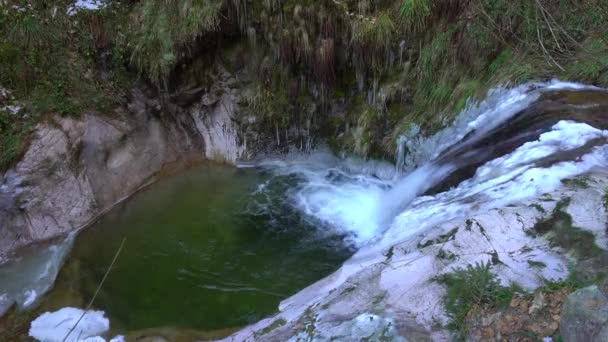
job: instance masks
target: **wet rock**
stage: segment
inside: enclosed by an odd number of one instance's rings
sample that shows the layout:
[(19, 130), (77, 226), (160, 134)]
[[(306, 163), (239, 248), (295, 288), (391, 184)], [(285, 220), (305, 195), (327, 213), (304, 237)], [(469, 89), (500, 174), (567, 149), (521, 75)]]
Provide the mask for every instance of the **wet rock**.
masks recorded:
[(562, 310), (560, 331), (564, 341), (594, 341), (601, 342), (608, 341), (608, 297), (596, 285), (581, 289), (571, 294), (567, 299)]

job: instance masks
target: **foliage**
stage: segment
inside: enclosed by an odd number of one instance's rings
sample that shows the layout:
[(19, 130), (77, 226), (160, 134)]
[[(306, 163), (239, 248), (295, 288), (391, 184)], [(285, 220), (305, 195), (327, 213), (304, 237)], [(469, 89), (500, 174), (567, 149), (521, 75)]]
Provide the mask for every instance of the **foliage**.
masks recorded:
[(20, 155), (24, 147), (25, 142), (25, 138), (31, 127), (31, 120), (21, 118), (17, 116), (17, 114), (10, 113), (4, 110), (0, 110), (0, 171), (10, 166)]
[(160, 0), (158, 1), (141, 1), (133, 11), (131, 23), (128, 34), (128, 45), (131, 51), (130, 61), (143, 73), (158, 86), (167, 86), (166, 82), (170, 74), (179, 61), (189, 54), (197, 39), (207, 33), (218, 28), (223, 0)]
[(395, 30), (395, 24), (389, 13), (383, 12), (375, 17), (363, 17), (353, 20), (351, 30), (351, 47), (353, 50), (353, 62), (356, 68), (360, 70), (367, 70), (370, 68), (376, 72), (382, 70), (387, 66), (386, 59), (386, 54), (390, 52), (392, 42), (394, 38)]
[(25, 107), (21, 113), (9, 113), (3, 110), (0, 117), (0, 170), (6, 168), (18, 158), (26, 147), (27, 137), (32, 127), (48, 114), (76, 115), (88, 110), (109, 111), (122, 101), (125, 88), (129, 87), (127, 72), (121, 58), (117, 58), (110, 37), (114, 36), (121, 25), (120, 21), (124, 8), (112, 3), (101, 10), (93, 12), (84, 10), (76, 13), (70, 10), (71, 3), (67, 1), (48, 2), (44, 1), (30, 1), (25, 4), (21, 1), (11, 0), (0, 3), (0, 85), (11, 90), (13, 94)]
[(416, 32), (421, 32), (425, 27), (431, 14), (432, 0), (403, 0), (400, 11), (406, 27), (411, 31)]
[[(79, 12), (73, 15), (68, 14), (69, 7), (64, 2), (59, 2), (54, 6), (49, 6), (40, 1), (33, 1), (29, 6), (5, 5), (0, 12), (0, 81), (2, 85), (11, 89), (20, 100), (25, 100), (29, 110), (42, 113), (75, 114), (87, 109), (107, 109), (114, 105), (116, 97), (109, 95), (116, 92), (118, 85), (114, 82), (118, 77), (102, 80), (95, 77), (97, 66), (96, 51), (110, 47), (103, 41), (107, 34), (107, 28), (117, 26), (110, 22), (118, 8), (110, 7), (98, 13)], [(113, 69), (114, 74), (122, 73), (121, 65), (115, 65)]]
[(462, 338), (467, 331), (466, 320), (471, 311), (483, 307), (501, 307), (507, 305), (511, 300), (515, 291), (519, 291), (516, 286), (506, 287), (501, 286), (495, 274), (490, 271), (491, 263), (477, 263), (474, 265), (469, 265), (465, 268), (458, 269), (440, 279), (447, 287), (447, 293), (445, 299), (445, 304), (446, 310), (451, 320), (448, 326), (458, 337)]

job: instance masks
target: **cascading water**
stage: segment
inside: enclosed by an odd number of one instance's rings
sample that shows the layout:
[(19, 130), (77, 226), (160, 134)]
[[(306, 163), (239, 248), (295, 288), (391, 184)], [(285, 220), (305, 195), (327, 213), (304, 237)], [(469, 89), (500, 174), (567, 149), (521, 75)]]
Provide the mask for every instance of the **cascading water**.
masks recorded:
[[(608, 108), (605, 92), (598, 88), (571, 83), (554, 81), (546, 83), (531, 83), (512, 88), (500, 88), (492, 90), (484, 101), (477, 105), (470, 104), (454, 121), (452, 125), (430, 137), (422, 138), (416, 126), (397, 140), (396, 163), (393, 168), (382, 163), (357, 161), (353, 159), (340, 160), (333, 157), (327, 152), (318, 151), (314, 154), (281, 161), (263, 161), (258, 166), (272, 169), (275, 174), (297, 174), (303, 181), (292, 191), (289, 199), (294, 206), (326, 227), (349, 233), (349, 240), (359, 247), (384, 248), (408, 236), (447, 220), (472, 214), (476, 210), (484, 210), (504, 206), (515, 201), (540, 195), (559, 186), (561, 180), (607, 165), (608, 149), (608, 132), (593, 127), (586, 123), (567, 120), (576, 111), (581, 111), (582, 106), (577, 104), (562, 104), (560, 100), (549, 103), (547, 113), (540, 112), (532, 105), (559, 92), (601, 94), (603, 103), (585, 103), (586, 108)], [(576, 119), (598, 122), (598, 117), (579, 115)]]

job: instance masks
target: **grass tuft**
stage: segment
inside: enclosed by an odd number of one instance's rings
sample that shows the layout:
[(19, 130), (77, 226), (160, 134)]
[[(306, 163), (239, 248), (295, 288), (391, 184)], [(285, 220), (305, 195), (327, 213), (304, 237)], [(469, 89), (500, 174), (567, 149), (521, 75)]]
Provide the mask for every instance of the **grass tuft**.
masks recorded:
[(422, 32), (426, 26), (429, 18), (431, 14), (432, 6), (432, 0), (403, 0), (400, 11), (402, 19), (404, 20), (405, 25), (410, 31), (417, 32)]
[(509, 304), (515, 292), (521, 291), (518, 287), (514, 285), (510, 287), (501, 286), (497, 276), (491, 272), (491, 263), (477, 263), (474, 265), (469, 265), (465, 268), (461, 268), (456, 270), (452, 273), (445, 275), (439, 280), (447, 286), (447, 293), (445, 299), (445, 306), (450, 319), (448, 327), (455, 335), (456, 339), (463, 339), (468, 331), (467, 323), (467, 319), (472, 312), (483, 307), (503, 307)]

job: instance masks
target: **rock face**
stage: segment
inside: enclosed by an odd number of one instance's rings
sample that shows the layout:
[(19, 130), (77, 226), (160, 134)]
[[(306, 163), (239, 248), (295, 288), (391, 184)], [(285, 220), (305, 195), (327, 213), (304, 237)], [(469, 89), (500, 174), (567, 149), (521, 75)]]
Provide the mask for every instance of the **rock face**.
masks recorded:
[[(491, 271), (498, 275), (503, 285), (508, 286), (512, 281), (529, 290), (537, 288), (548, 279), (559, 280), (568, 277), (568, 265), (572, 260), (572, 255), (577, 255), (576, 244), (570, 245), (560, 244), (561, 240), (551, 239), (557, 231), (537, 232), (538, 222), (549, 221), (557, 213), (567, 214), (576, 225), (577, 235), (591, 236), (591, 242), (600, 250), (606, 249), (606, 211), (602, 199), (608, 180), (605, 174), (596, 174), (585, 177), (586, 187), (565, 186), (538, 199), (525, 201), (502, 208), (479, 212), (468, 217), (440, 224), (419, 235), (412, 236), (384, 250), (362, 250), (333, 274), (282, 302), (277, 315), (250, 326), (229, 337), (224, 341), (265, 341), (302, 340), (329, 341), (333, 339), (344, 341), (344, 328), (355, 329), (362, 315), (373, 315), (375, 323), (367, 334), (380, 337), (384, 331), (394, 340), (403, 339), (419, 341), (446, 341), (451, 339), (444, 327), (449, 320), (443, 308), (445, 288), (437, 279), (457, 268), (480, 262), (492, 263)], [(537, 330), (540, 335), (557, 330), (557, 322), (552, 318)], [(285, 323), (279, 326), (272, 324), (278, 321)]]
[(233, 120), (238, 95), (234, 90), (219, 94), (219, 100), (205, 105), (205, 95), (198, 95), (199, 102), (187, 108), (172, 106), (169, 112), (141, 92), (136, 90), (128, 107), (108, 116), (85, 114), (79, 119), (57, 117), (37, 127), (28, 150), (20, 162), (13, 168), (0, 175), (0, 259), (19, 247), (33, 242), (42, 241), (84, 227), (99, 215), (144, 186), (156, 180), (161, 173), (172, 169), (184, 167), (198, 160), (211, 159), (223, 162), (234, 163), (245, 151), (241, 146)]
[(588, 341), (593, 342), (608, 341), (608, 295), (596, 285), (581, 289), (573, 293), (568, 297), (562, 310), (560, 331), (564, 341)]

